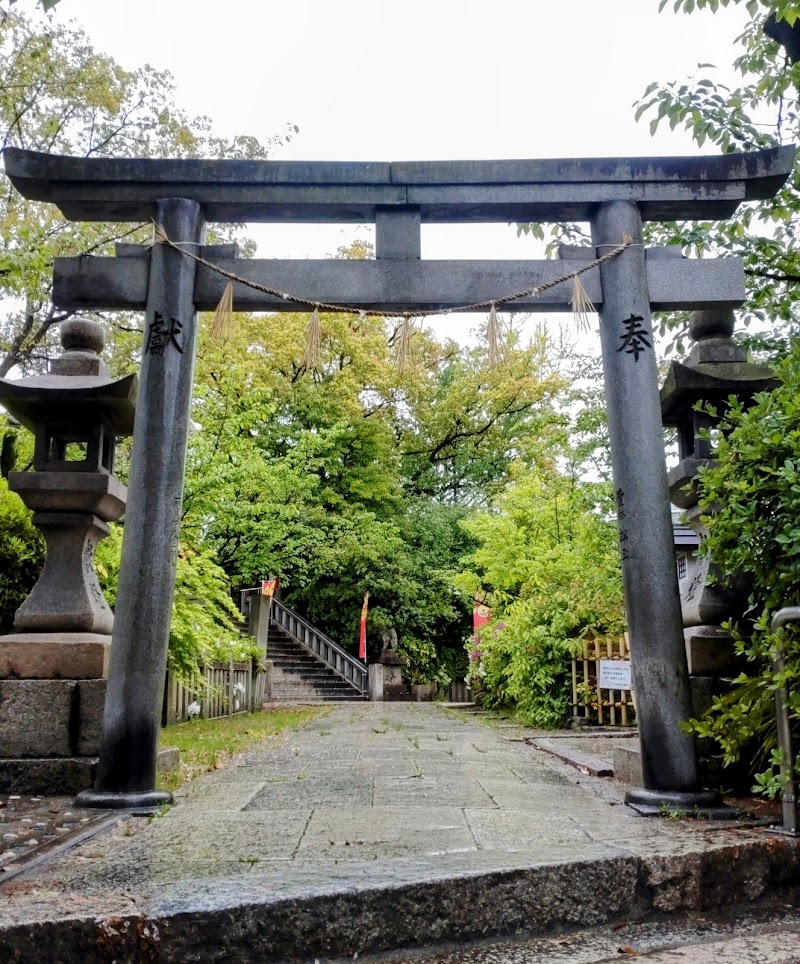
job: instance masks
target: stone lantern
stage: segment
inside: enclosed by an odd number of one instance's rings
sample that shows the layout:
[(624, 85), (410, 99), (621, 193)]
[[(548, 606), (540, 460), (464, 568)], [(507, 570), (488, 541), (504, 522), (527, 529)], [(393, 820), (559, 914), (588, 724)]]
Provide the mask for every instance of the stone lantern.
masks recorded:
[(47, 548), (46, 561), (38, 581), (14, 617), (15, 634), (0, 637), (0, 724), (4, 737), (0, 749), (0, 789), (37, 793), (51, 792), (72, 793), (91, 785), (100, 736), (113, 616), (98, 583), (93, 563), (96, 546), (110, 532), (107, 523), (121, 518), (126, 504), (126, 487), (113, 475), (116, 438), (132, 434), (137, 380), (135, 374), (112, 380), (100, 356), (104, 343), (102, 327), (94, 321), (78, 318), (61, 323), (62, 356), (52, 362), (49, 373), (12, 381), (0, 380), (0, 404), (35, 435), (34, 472), (10, 472), (8, 484), (34, 513), (33, 522), (43, 533)]
[[(733, 310), (720, 309), (713, 311), (694, 311), (690, 317), (689, 334), (695, 343), (686, 362), (672, 362), (661, 391), (663, 425), (676, 428), (680, 461), (668, 473), (671, 503), (684, 510), (687, 523), (702, 541), (707, 532), (701, 521), (702, 512), (698, 504), (697, 475), (700, 467), (714, 462), (714, 434), (728, 407), (727, 399), (733, 395), (745, 404), (751, 402), (755, 393), (776, 388), (778, 381), (770, 368), (747, 361), (747, 351), (732, 338), (735, 321)], [(707, 556), (699, 556), (680, 575), (679, 584), (688, 662), (692, 685), (694, 711), (697, 716), (709, 705), (715, 688), (714, 680), (733, 671), (734, 652), (732, 640), (719, 626), (722, 621), (741, 612), (747, 593), (743, 586), (725, 587), (714, 584), (715, 566)], [(712, 405), (716, 414), (695, 410), (699, 402)]]

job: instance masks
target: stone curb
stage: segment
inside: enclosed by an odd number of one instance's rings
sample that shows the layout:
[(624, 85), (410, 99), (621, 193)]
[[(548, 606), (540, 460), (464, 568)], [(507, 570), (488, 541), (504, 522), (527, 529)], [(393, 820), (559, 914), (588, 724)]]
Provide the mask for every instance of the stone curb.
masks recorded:
[(381, 885), (345, 882), (337, 888), (311, 887), (295, 898), (264, 892), (263, 900), (211, 895), (160, 907), (116, 917), (93, 913), (8, 927), (0, 931), (0, 959), (11, 964), (41, 961), (41, 948), (47, 948), (48, 959), (63, 962), (172, 962), (243, 961), (284, 962), (351, 958), (357, 954), (515, 934), (520, 931), (542, 936), (617, 921), (639, 921), (651, 915), (687, 910), (698, 911), (759, 899), (800, 881), (800, 841), (765, 834), (765, 839), (669, 856), (627, 856), (449, 876), (445, 878)]

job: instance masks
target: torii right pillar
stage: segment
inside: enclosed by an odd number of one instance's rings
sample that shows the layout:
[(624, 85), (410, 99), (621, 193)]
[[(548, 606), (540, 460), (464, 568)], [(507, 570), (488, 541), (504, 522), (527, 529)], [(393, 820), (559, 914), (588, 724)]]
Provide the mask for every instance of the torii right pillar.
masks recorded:
[(644, 787), (629, 791), (625, 801), (642, 812), (660, 812), (664, 807), (691, 811), (716, 809), (722, 804), (719, 794), (699, 788), (694, 739), (681, 726), (691, 717), (691, 700), (674, 551), (666, 465), (663, 444), (658, 375), (654, 345), (640, 211), (633, 201), (612, 201), (599, 205), (591, 221), (592, 239), (598, 256), (618, 245), (626, 235), (633, 241), (621, 254), (601, 265), (602, 302), (600, 331), (614, 484), (618, 516), (625, 602), (631, 650)]

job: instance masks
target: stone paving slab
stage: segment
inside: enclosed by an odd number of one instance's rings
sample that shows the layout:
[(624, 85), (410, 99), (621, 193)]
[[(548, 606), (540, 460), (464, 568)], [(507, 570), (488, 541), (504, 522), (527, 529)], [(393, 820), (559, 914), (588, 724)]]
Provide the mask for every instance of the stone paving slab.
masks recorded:
[(30, 934), (45, 935), (54, 960), (311, 961), (527, 929), (543, 935), (555, 930), (758, 897), (800, 877), (798, 842), (752, 827), (639, 817), (623, 805), (624, 786), (581, 774), (523, 741), (518, 727), (495, 728), (431, 704), (364, 704), (336, 707), (331, 714), (250, 751), (226, 769), (202, 776), (178, 795), (176, 806), (158, 819), (121, 818), (116, 829), (0, 887), (0, 961), (36, 961)]

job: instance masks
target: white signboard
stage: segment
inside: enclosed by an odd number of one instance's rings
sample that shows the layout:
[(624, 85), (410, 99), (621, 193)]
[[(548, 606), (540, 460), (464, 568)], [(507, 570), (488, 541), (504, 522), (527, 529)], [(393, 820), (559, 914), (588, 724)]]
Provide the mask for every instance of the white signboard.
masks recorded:
[(599, 664), (598, 686), (600, 689), (627, 690), (632, 690), (631, 671), (631, 660), (600, 659)]

